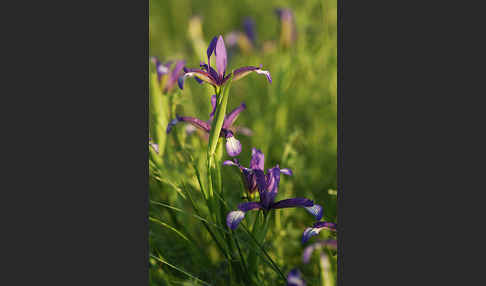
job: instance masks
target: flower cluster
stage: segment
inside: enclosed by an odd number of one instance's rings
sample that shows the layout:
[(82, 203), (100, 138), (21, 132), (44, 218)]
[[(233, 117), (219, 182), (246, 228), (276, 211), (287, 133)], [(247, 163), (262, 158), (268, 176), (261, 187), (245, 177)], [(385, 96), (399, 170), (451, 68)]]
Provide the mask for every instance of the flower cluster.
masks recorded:
[(256, 189), (258, 189), (260, 201), (256, 202), (243, 202), (238, 205), (238, 210), (230, 212), (227, 216), (227, 226), (233, 230), (238, 226), (241, 221), (245, 216), (245, 213), (251, 210), (261, 210), (269, 211), (273, 209), (303, 207), (319, 220), (322, 218), (322, 206), (315, 204), (312, 200), (305, 198), (296, 198), (286, 199), (275, 202), (275, 197), (277, 196), (280, 179), (280, 174), (292, 176), (292, 171), (286, 167), (282, 169), (277, 165), (267, 171), (265, 175), (264, 170), (264, 154), (259, 150), (253, 148), (250, 168), (242, 167), (237, 160), (233, 161), (225, 161), (223, 165), (238, 166), (244, 175), (244, 180), (249, 192), (252, 192)]
[[(180, 89), (184, 89), (185, 79), (193, 77), (200, 83), (207, 83), (214, 87), (215, 92), (210, 99), (212, 109), (207, 120), (194, 117), (176, 115), (167, 125), (166, 130), (167, 135), (178, 123), (186, 123), (210, 136), (210, 142), (218, 142), (218, 137), (226, 140), (225, 145), (227, 154), (231, 157), (237, 157), (242, 152), (242, 144), (235, 136), (239, 130), (234, 124), (240, 113), (246, 109), (246, 104), (242, 103), (226, 115), (226, 102), (222, 98), (226, 98), (228, 88), (224, 88), (224, 97), (223, 97), (223, 88), (228, 81), (238, 80), (253, 72), (257, 74), (264, 74), (270, 84), (272, 79), (269, 71), (262, 70), (261, 66), (247, 66), (236, 69), (230, 72), (227, 71), (227, 52), (222, 35), (213, 38), (206, 51), (207, 57), (207, 62), (201, 62), (199, 68), (187, 68), (184, 61), (162, 63), (156, 58), (151, 58), (155, 65), (159, 83), (164, 94), (172, 91), (177, 81)], [(335, 232), (338, 226), (332, 222), (320, 221), (323, 216), (323, 207), (310, 199), (299, 197), (276, 200), (278, 193), (281, 175), (294, 176), (291, 168), (281, 168), (278, 164), (265, 170), (265, 157), (262, 151), (253, 147), (249, 167), (242, 166), (237, 158), (223, 162), (223, 166), (233, 166), (240, 173), (248, 195), (248, 201), (242, 202), (233, 210), (226, 214), (226, 226), (234, 232), (249, 211), (262, 211), (265, 215), (275, 209), (294, 208), (302, 208), (314, 216), (316, 222), (312, 226), (305, 229), (302, 236), (302, 244), (306, 243), (311, 237), (316, 235), (325, 229)], [(277, 10), (282, 22), (282, 29), (281, 40), (288, 46), (296, 37), (293, 15), (289, 10)], [(249, 46), (255, 46), (254, 23), (248, 19), (245, 23), (245, 33), (236, 33), (230, 34), (230, 42), (234, 44), (244, 38)], [(337, 242), (333, 239), (320, 240), (306, 247), (303, 254), (304, 263), (308, 262), (314, 250), (323, 247), (337, 249)], [(299, 270), (294, 269), (287, 275), (287, 285), (306, 285)], [(159, 152), (159, 146), (149, 139), (149, 144), (157, 155)], [(211, 58), (214, 54), (215, 67), (211, 65)], [(211, 179), (210, 169), (210, 163), (208, 163), (208, 173)], [(216, 153), (208, 152), (208, 158)], [(251, 134), (246, 128), (244, 133)]]

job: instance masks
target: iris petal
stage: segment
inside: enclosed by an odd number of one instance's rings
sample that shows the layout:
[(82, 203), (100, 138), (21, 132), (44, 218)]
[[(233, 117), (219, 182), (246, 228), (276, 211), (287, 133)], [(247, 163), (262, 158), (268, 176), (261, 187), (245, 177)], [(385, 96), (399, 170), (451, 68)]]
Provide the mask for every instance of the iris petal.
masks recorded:
[(289, 168), (282, 168), (284, 169), (280, 169), (280, 172), (283, 174), (290, 176), (294, 175), (293, 174), (292, 170)]
[(216, 44), (215, 52), (216, 60), (216, 67), (218, 71), (218, 73), (221, 79), (223, 79), (227, 65), (227, 55), (226, 50), (222, 36), (219, 36), (218, 40)]
[(254, 148), (252, 148), (252, 156), (250, 164), (250, 168), (252, 169), (264, 171), (264, 155), (261, 151), (261, 150)]
[(301, 276), (300, 271), (296, 269), (294, 269), (290, 271), (287, 277), (287, 286), (305, 286), (306, 284), (303, 280)]
[(230, 136), (226, 138), (226, 149), (229, 156), (234, 157), (240, 154), (242, 150), (242, 147), (240, 142), (231, 134)]
[(229, 213), (228, 214), (226, 220), (227, 226), (232, 230), (236, 229), (239, 224), (244, 217), (246, 213), (240, 210), (236, 210), (238, 211), (232, 211)]
[(226, 117), (223, 124), (223, 128), (227, 128), (226, 129), (232, 126), (234, 122), (238, 117), (241, 112), (246, 109), (246, 107), (245, 103), (242, 103), (242, 104), (230, 112)]
[(272, 205), (272, 208), (276, 209), (283, 208), (302, 207), (309, 207), (313, 205), (313, 201), (305, 198), (290, 198), (292, 199), (287, 199), (279, 201)]
[(186, 79), (190, 77), (196, 77), (213, 85), (217, 85), (217, 83), (213, 77), (205, 71), (204, 71), (197, 69), (188, 69), (184, 68), (185, 73), (184, 76), (180, 77), (178, 82), (181, 89), (183, 89), (183, 86)]
[(258, 73), (259, 74), (264, 74), (269, 82), (270, 83), (272, 83), (272, 79), (270, 74), (268, 71), (262, 70), (261, 71), (261, 67), (249, 66), (245, 67), (243, 67), (235, 70), (234, 73), (233, 81), (239, 80), (240, 79), (248, 75), (249, 73), (254, 72)]
[(310, 213), (319, 221), (322, 217), (323, 213), (323, 209), (322, 206), (318, 205), (319, 204), (314, 204), (314, 205), (310, 207), (306, 207), (305, 209)]
[(216, 45), (218, 38), (216, 35), (211, 41), (208, 47), (207, 52), (208, 60), (208, 64), (210, 67), (210, 58), (216, 46)]
[(246, 212), (251, 210), (260, 209), (261, 205), (257, 202), (246, 202), (238, 205), (238, 210), (234, 211), (232, 211), (227, 215), (226, 222), (228, 227), (233, 230), (236, 229), (239, 224), (244, 217)]
[(305, 230), (303, 234), (302, 240), (302, 244), (303, 243), (307, 242), (310, 238), (311, 237), (317, 235), (321, 230), (326, 229), (333, 231), (336, 231), (336, 224), (331, 222), (318, 222), (313, 225), (313, 227), (307, 228)]

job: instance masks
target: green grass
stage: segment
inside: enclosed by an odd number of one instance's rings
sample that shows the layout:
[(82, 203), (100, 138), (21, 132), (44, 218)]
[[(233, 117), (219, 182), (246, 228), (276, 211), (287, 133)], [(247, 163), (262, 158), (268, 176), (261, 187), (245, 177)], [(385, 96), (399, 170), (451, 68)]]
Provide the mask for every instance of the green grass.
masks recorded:
[[(306, 197), (325, 207), (323, 220), (336, 222), (336, 195), (328, 192), (337, 188), (337, 3), (333, 1), (227, 1), (150, 0), (150, 56), (156, 56), (163, 61), (185, 59), (187, 67), (197, 67), (212, 37), (221, 33), (224, 37), (233, 30), (243, 31), (242, 22), (249, 15), (255, 20), (257, 47), (250, 52), (234, 51), (228, 61), (228, 71), (242, 66), (262, 64), (272, 75), (273, 83), (269, 85), (263, 75), (252, 74), (232, 84), (229, 94), (228, 111), (245, 101), (248, 108), (239, 115), (236, 125), (251, 128), (253, 136), (236, 135), (244, 148), (238, 157), (242, 165), (249, 166), (252, 147), (261, 149), (265, 155), (265, 170), (277, 164), (292, 169), (294, 176), (282, 176), (277, 200), (295, 197)], [(214, 174), (221, 174), (220, 186), (217, 175), (213, 177), (215, 197), (209, 200), (205, 199), (204, 193), (209, 193), (207, 162), (208, 141), (199, 133), (185, 134), (185, 124), (178, 124), (166, 138), (163, 157), (151, 152), (150, 166), (149, 193), (151, 203), (149, 207), (150, 279), (152, 285), (248, 285), (285, 285), (279, 270), (285, 275), (293, 268), (300, 268), (307, 285), (324, 285), (324, 281), (336, 281), (336, 253), (330, 253), (331, 268), (334, 279), (323, 279), (318, 255), (314, 254), (309, 264), (303, 264), (301, 257), (304, 246), (300, 241), (303, 230), (315, 221), (304, 209), (286, 209), (274, 211), (263, 243), (250, 234), (257, 212), (249, 212), (238, 229), (232, 233), (223, 222), (227, 211), (234, 210), (243, 195), (241, 178), (236, 168), (225, 166), (214, 170)], [(170, 95), (155, 94), (157, 107), (151, 107), (152, 130), (164, 130), (174, 111), (179, 115), (192, 116), (207, 120), (210, 112), (210, 95), (215, 92), (207, 84), (199, 85), (192, 79), (188, 79), (182, 92), (176, 87)], [(279, 45), (280, 23), (274, 11), (278, 6), (293, 9), (299, 38), (289, 49)], [(202, 19), (203, 50), (197, 49), (188, 32), (190, 18), (198, 14)], [(251, 270), (255, 271), (253, 281), (245, 281), (244, 273)], [(270, 43), (274, 44), (274, 50), (262, 51)], [(318, 237), (323, 239), (332, 235), (324, 231)], [(231, 159), (224, 150), (222, 160)], [(251, 265), (251, 261), (257, 261), (258, 265)], [(151, 86), (152, 93), (157, 86)]]

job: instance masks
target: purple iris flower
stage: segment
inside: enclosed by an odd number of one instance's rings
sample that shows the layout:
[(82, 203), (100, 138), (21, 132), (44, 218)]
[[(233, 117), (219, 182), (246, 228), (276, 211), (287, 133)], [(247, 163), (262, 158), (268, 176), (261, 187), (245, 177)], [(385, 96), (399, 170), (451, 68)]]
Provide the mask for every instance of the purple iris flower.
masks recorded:
[[(220, 137), (226, 138), (226, 149), (228, 154), (232, 157), (239, 155), (242, 149), (241, 143), (233, 136), (236, 132), (236, 128), (233, 127), (233, 124), (241, 112), (246, 109), (246, 105), (243, 102), (242, 104), (227, 114), (224, 120), (220, 135)], [(210, 134), (211, 126), (214, 116), (216, 110), (217, 100), (216, 94), (211, 97), (212, 111), (210, 117), (208, 121), (204, 121), (200, 119), (192, 117), (186, 117), (176, 116), (176, 118), (170, 121), (165, 132), (169, 133), (172, 129), (173, 126), (180, 122), (185, 122), (189, 123), (195, 127), (203, 130), (208, 134)]]
[(152, 57), (151, 60), (155, 65), (159, 83), (162, 84), (163, 77), (167, 77), (164, 86), (161, 87), (164, 93), (170, 92), (173, 88), (177, 82), (182, 73), (186, 61), (181, 60), (176, 62), (174, 66), (171, 71), (172, 60), (165, 63), (161, 63), (156, 57)]
[(330, 239), (326, 240), (320, 240), (308, 246), (304, 249), (302, 257), (303, 263), (307, 264), (310, 260), (312, 254), (314, 250), (324, 247), (335, 250), (336, 248), (337, 250), (337, 241), (334, 239)]
[(279, 8), (275, 10), (276, 13), (280, 19), (281, 25), (281, 31), (280, 40), (283, 45), (289, 47), (292, 43), (296, 41), (297, 37), (297, 33), (295, 21), (293, 13), (290, 9), (288, 9)]
[[(226, 74), (227, 60), (227, 54), (223, 38), (221, 35), (213, 38), (207, 50), (208, 63), (200, 63), (200, 69), (190, 68), (184, 68), (184, 76), (179, 78), (178, 83), (180, 88), (182, 89), (186, 78), (191, 77), (195, 77), (214, 86), (223, 86), (233, 73), (233, 81), (239, 80), (251, 72), (255, 72), (259, 74), (264, 74), (271, 84), (272, 80), (269, 72), (261, 69), (261, 67), (250, 66), (239, 68), (230, 73)], [(211, 65), (209, 61), (214, 51), (216, 62), (216, 71)]]
[(304, 280), (302, 279), (300, 271), (297, 269), (292, 269), (289, 273), (287, 277), (287, 286), (305, 286), (306, 284)]
[(256, 42), (255, 29), (255, 23), (253, 19), (254, 18), (248, 17), (246, 18), (245, 19), (243, 25), (245, 33), (245, 34), (250, 41), (251, 41), (254, 46)]
[(267, 170), (266, 175), (264, 172), (264, 154), (259, 150), (253, 148), (250, 168), (242, 167), (237, 160), (233, 161), (224, 161), (224, 165), (238, 166), (244, 175), (245, 183), (250, 191), (257, 188), (259, 192), (260, 202), (246, 202), (238, 204), (238, 210), (230, 212), (227, 216), (227, 226), (233, 230), (236, 229), (239, 224), (244, 217), (247, 211), (260, 209), (267, 210), (284, 208), (303, 207), (316, 217), (318, 221), (322, 216), (322, 206), (315, 205), (313, 201), (305, 198), (296, 198), (286, 199), (275, 202), (275, 198), (278, 192), (278, 188), (280, 180), (280, 174), (292, 175), (292, 171), (288, 168), (280, 169), (279, 165)]
[(312, 227), (306, 228), (303, 234), (302, 240), (302, 244), (303, 243), (307, 242), (310, 238), (311, 237), (317, 235), (321, 230), (325, 229), (330, 230), (335, 232), (337, 228), (337, 224), (330, 222), (316, 222)]

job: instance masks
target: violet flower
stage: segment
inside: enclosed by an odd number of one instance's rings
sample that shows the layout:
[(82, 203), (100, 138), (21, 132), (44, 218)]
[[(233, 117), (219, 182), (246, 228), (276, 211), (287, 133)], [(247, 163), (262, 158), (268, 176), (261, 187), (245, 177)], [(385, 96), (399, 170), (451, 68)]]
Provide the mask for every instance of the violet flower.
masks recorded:
[(306, 284), (304, 280), (302, 279), (300, 271), (297, 269), (292, 269), (289, 273), (287, 277), (287, 286), (305, 286)]
[(250, 17), (246, 17), (243, 23), (244, 32), (237, 31), (233, 31), (229, 33), (226, 37), (226, 43), (229, 47), (229, 53), (232, 52), (231, 48), (238, 46), (240, 50), (244, 52), (248, 52), (256, 46), (255, 25), (255, 21)]
[(164, 86), (161, 86), (163, 92), (166, 93), (171, 91), (180, 77), (186, 61), (181, 60), (176, 62), (174, 66), (171, 71), (172, 60), (165, 63), (161, 63), (156, 57), (152, 57), (151, 60), (155, 65), (159, 83)]
[(311, 237), (317, 235), (321, 230), (325, 229), (330, 230), (335, 232), (337, 228), (337, 224), (330, 222), (316, 222), (312, 227), (306, 228), (303, 234), (302, 239), (302, 243), (303, 243), (307, 242), (310, 238)]
[(250, 168), (242, 167), (237, 160), (233, 161), (224, 161), (224, 165), (238, 166), (244, 175), (245, 184), (249, 190), (253, 190), (257, 188), (259, 192), (259, 202), (245, 202), (238, 205), (238, 210), (228, 213), (227, 218), (227, 226), (233, 230), (236, 229), (239, 224), (244, 217), (247, 211), (260, 209), (268, 211), (272, 209), (303, 207), (312, 214), (319, 220), (322, 216), (322, 207), (319, 205), (315, 205), (313, 201), (306, 198), (296, 198), (286, 199), (275, 202), (275, 198), (278, 192), (278, 188), (280, 180), (280, 174), (292, 175), (292, 171), (288, 168), (280, 169), (279, 165), (267, 170), (267, 174), (264, 173), (264, 154), (259, 150), (253, 148)]
[[(208, 63), (200, 63), (200, 69), (190, 68), (184, 68), (185, 75), (179, 78), (178, 83), (180, 88), (182, 89), (186, 78), (191, 77), (195, 77), (216, 87), (223, 86), (233, 73), (233, 81), (239, 80), (251, 72), (255, 72), (258, 74), (264, 74), (271, 84), (272, 80), (269, 72), (261, 69), (261, 67), (250, 66), (239, 68), (230, 73), (226, 74), (227, 62), (227, 54), (223, 38), (221, 35), (219, 37), (215, 36), (212, 40), (207, 50)], [(214, 51), (217, 71), (210, 65), (210, 58)]]
[[(233, 127), (233, 124), (241, 112), (246, 109), (246, 105), (243, 103), (225, 116), (223, 124), (220, 134), (220, 137), (226, 138), (226, 150), (228, 154), (232, 157), (239, 155), (242, 149), (241, 143), (233, 136), (236, 132), (236, 128)], [(186, 122), (204, 131), (208, 134), (210, 134), (211, 128), (211, 124), (213, 120), (216, 109), (217, 101), (216, 95), (211, 96), (212, 111), (210, 117), (208, 121), (204, 121), (200, 119), (192, 117), (186, 117), (176, 116), (176, 118), (170, 121), (165, 132), (169, 133), (172, 129), (173, 126), (180, 122)]]
[(279, 8), (275, 10), (276, 13), (280, 19), (281, 25), (281, 30), (280, 41), (283, 46), (288, 47), (293, 43), (295, 42), (297, 38), (297, 34), (295, 21), (293, 13), (290, 9), (285, 9)]
[(302, 257), (303, 263), (307, 264), (310, 260), (311, 257), (314, 250), (324, 247), (335, 250), (337, 249), (337, 241), (334, 239), (329, 239), (327, 240), (320, 240), (308, 246), (304, 249)]

